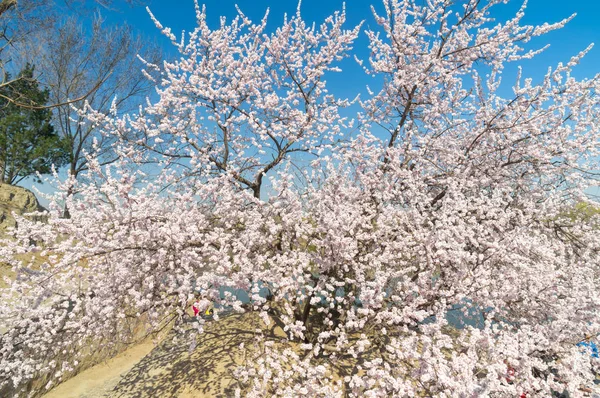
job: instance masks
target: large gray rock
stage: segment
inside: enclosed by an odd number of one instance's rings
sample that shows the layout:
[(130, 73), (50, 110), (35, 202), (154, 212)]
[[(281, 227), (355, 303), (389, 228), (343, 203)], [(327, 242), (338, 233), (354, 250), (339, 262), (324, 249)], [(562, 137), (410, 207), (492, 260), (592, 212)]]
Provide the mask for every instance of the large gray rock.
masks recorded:
[(7, 228), (16, 226), (16, 222), (13, 216), (13, 212), (20, 215), (37, 211), (43, 211), (44, 209), (39, 203), (35, 195), (30, 191), (24, 188), (7, 184), (0, 184), (0, 230), (6, 230)]

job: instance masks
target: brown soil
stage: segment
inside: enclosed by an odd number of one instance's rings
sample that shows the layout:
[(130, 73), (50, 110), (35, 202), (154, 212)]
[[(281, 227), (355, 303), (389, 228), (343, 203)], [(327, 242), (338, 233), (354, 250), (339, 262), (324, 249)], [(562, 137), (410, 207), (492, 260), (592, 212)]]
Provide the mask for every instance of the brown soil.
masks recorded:
[[(196, 398), (201, 397), (232, 397), (237, 384), (232, 375), (235, 368), (244, 363), (245, 359), (239, 347), (242, 342), (247, 347), (252, 345), (256, 328), (261, 326), (257, 317), (252, 314), (236, 314), (206, 325), (204, 334), (197, 334), (191, 327), (185, 332), (171, 333), (157, 347), (150, 343), (144, 343), (131, 348), (113, 358), (84, 371), (56, 387), (43, 397), (48, 398), (87, 398), (116, 397), (123, 398), (164, 397)], [(269, 331), (275, 338), (283, 335), (282, 330), (276, 327)]]
[(122, 377), (137, 363), (150, 353), (156, 347), (151, 341), (134, 346), (111, 359), (90, 368), (80, 373), (74, 377), (57, 386), (44, 396), (46, 398), (98, 398), (105, 397), (118, 384)]

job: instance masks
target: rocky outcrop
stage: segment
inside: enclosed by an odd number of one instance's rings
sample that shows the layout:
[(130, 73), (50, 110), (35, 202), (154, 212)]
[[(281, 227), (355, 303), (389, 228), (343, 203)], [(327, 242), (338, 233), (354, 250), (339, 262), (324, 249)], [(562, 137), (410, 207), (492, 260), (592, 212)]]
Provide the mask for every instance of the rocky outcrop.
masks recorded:
[(7, 184), (0, 184), (0, 231), (4, 231), (8, 228), (17, 226), (13, 213), (19, 214), (20, 215), (37, 211), (43, 211), (44, 209), (39, 203), (35, 195), (30, 191), (24, 188)]

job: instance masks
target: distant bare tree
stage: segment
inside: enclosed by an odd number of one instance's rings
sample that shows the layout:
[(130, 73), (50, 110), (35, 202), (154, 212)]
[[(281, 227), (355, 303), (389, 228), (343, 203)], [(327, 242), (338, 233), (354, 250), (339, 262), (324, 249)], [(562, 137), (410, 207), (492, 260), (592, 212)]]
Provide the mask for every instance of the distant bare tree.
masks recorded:
[[(108, 9), (114, 8), (114, 0), (97, 0), (93, 1), (79, 0), (0, 0), (0, 68), (2, 72), (0, 76), (0, 87), (11, 82), (4, 81), (5, 71), (5, 66), (10, 63), (11, 57), (6, 57), (9, 48), (14, 45), (30, 39), (30, 35), (43, 34), (55, 27), (65, 15), (90, 16), (99, 8)], [(123, 0), (129, 4), (143, 3), (143, 0)], [(11, 72), (16, 72), (25, 64), (20, 64), (11, 68)]]
[[(143, 65), (137, 58), (137, 54), (148, 60), (156, 60), (160, 55), (157, 47), (147, 44), (127, 26), (113, 27), (106, 26), (101, 18), (97, 17), (93, 22), (90, 32), (84, 32), (85, 28), (75, 18), (71, 18), (56, 28), (54, 37), (49, 37), (43, 45), (45, 51), (38, 62), (43, 71), (43, 80), (50, 89), (50, 103), (63, 103), (90, 93), (85, 99), (94, 110), (105, 113), (109, 112), (114, 100), (118, 110), (124, 113), (137, 107), (150, 88), (149, 82), (141, 72)], [(72, 104), (55, 107), (55, 126), (69, 140), (71, 149), (69, 170), (71, 175), (76, 178), (88, 169), (84, 151), (91, 152), (93, 138), (97, 141), (96, 152), (106, 163), (111, 161), (110, 146), (105, 137), (96, 132), (93, 126), (83, 123), (83, 119), (76, 109), (84, 106), (84, 100)], [(88, 40), (81, 39), (88, 36)]]
[[(83, 123), (83, 118), (78, 111), (87, 104), (97, 112), (108, 113), (113, 103), (120, 112), (127, 112), (138, 106), (151, 86), (142, 73), (143, 63), (138, 60), (138, 55), (151, 62), (156, 62), (163, 57), (157, 47), (137, 34), (127, 25), (109, 26), (102, 17), (100, 9), (114, 6), (114, 0), (97, 0), (91, 3), (80, 0), (0, 0), (0, 26), (3, 27), (5, 47), (0, 47), (0, 67), (11, 70), (28, 63), (36, 64), (36, 77), (49, 91), (50, 95), (47, 107), (53, 109), (55, 128), (67, 143), (69, 152), (67, 165), (70, 175), (78, 180), (88, 169), (85, 153), (93, 153), (106, 164), (115, 160), (111, 150), (111, 140), (98, 133), (92, 125)], [(12, 82), (0, 82), (0, 87)], [(3, 98), (9, 102), (16, 102), (11, 98)], [(129, 0), (128, 3), (134, 3), (138, 0)]]

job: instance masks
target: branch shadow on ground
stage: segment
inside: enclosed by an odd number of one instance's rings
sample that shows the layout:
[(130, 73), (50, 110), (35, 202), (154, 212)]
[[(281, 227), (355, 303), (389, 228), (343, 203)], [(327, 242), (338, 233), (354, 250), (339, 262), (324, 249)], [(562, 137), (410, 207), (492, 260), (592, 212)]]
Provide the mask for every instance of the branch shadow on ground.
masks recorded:
[[(258, 320), (251, 314), (231, 314), (217, 322), (211, 322), (206, 325), (204, 333), (199, 334), (191, 327), (184, 332), (173, 332), (158, 346), (127, 373), (109, 395), (110, 397), (129, 398), (156, 397), (197, 397), (201, 396), (212, 397), (233, 397), (237, 383), (233, 376), (234, 369), (244, 363), (243, 352), (240, 348), (240, 344), (248, 345), (253, 344)], [(195, 347), (190, 347), (195, 337)]]
[[(257, 353), (250, 348), (255, 343), (256, 330), (261, 329), (265, 340), (279, 341), (284, 346), (295, 347), (287, 339), (282, 329), (284, 325), (277, 316), (272, 317), (273, 322), (270, 328), (266, 328), (255, 312), (229, 315), (216, 322), (207, 322), (201, 335), (190, 326), (185, 332), (171, 332), (162, 343), (130, 370), (107, 396), (113, 398), (177, 397), (182, 398), (213, 397), (217, 398), (235, 396), (235, 389), (240, 386), (234, 376), (234, 372), (238, 366), (247, 365), (246, 361), (252, 361), (251, 357), (256, 357)], [(331, 366), (336, 378), (343, 380), (345, 376), (361, 373), (360, 366), (366, 360), (381, 354), (378, 348), (372, 347), (354, 357), (346, 352), (339, 352), (335, 358), (319, 357), (313, 359), (315, 363), (325, 363)], [(195, 347), (189, 347), (196, 337)], [(355, 340), (357, 336), (350, 336), (350, 340)], [(245, 349), (239, 347), (244, 343)]]

